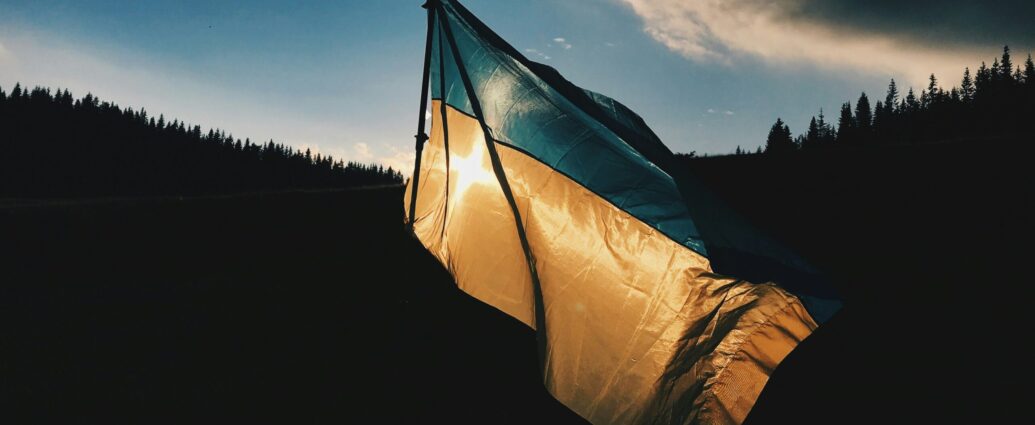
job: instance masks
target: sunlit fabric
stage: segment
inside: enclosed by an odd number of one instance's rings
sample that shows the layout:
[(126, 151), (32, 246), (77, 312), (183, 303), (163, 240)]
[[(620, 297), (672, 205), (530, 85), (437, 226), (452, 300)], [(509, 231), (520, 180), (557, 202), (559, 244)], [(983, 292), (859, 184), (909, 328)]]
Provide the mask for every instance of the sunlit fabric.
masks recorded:
[[(735, 243), (747, 238), (713, 226), (716, 208), (698, 206), (658, 163), (671, 154), (636, 114), (610, 98), (572, 86), (553, 71), (521, 56), (454, 1), (442, 1), (437, 5), (431, 57), (432, 127), (421, 158), (418, 187), (408, 186), (404, 206), (416, 195), (413, 229), (417, 237), (453, 276), (461, 290), (538, 330), (544, 385), (561, 402), (594, 424), (741, 423), (774, 369), (818, 324), (799, 297), (783, 288), (783, 282), (755, 284), (716, 272), (708, 252), (749, 252)], [(828, 316), (838, 303), (810, 295)]]

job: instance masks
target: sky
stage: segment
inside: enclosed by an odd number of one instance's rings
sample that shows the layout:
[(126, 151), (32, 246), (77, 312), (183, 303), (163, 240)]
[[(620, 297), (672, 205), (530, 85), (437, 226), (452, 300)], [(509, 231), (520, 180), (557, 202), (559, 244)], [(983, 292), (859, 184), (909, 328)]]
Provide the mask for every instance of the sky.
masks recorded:
[[(822, 107), (832, 121), (841, 103), (864, 93), (881, 100), (891, 77), (902, 87), (926, 87), (928, 74), (935, 73), (946, 87), (957, 84), (964, 68), (990, 63), (1009, 43), (1017, 65), (1035, 48), (1035, 28), (1028, 20), (1035, 15), (1034, 1), (876, 0), (461, 0), (480, 19), (533, 60), (553, 66), (576, 85), (614, 97), (640, 114), (673, 151), (719, 154), (762, 145), (772, 123), (780, 116), (797, 135)], [(279, 142), (352, 161), (379, 162), (404, 170), (412, 167), (426, 20), (421, 0), (249, 1), (211, 0), (0, 0), (0, 86), (7, 91), (16, 83), (70, 89), (77, 98), (90, 92), (103, 99), (210, 128), (220, 128), (242, 139)]]

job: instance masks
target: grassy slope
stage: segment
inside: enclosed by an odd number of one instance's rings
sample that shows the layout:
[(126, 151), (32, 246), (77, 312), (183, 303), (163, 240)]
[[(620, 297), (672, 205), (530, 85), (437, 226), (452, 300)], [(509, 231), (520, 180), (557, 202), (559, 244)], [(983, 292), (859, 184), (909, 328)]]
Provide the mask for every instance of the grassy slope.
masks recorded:
[(470, 423), (529, 422), (545, 417), (578, 422), (576, 418), (540, 389), (533, 334), (500, 313), (461, 294), (435, 260), (401, 228), (401, 188), (184, 200), (126, 201), (80, 206), (7, 208), (0, 211), (0, 226), (7, 277), (0, 291), (3, 336), (0, 351), (0, 401), (7, 404), (4, 416), (20, 411), (44, 423), (49, 415), (74, 415), (84, 422), (129, 421), (139, 423), (245, 422), (282, 423), (413, 423), (425, 417)]
[[(0, 399), (8, 413), (30, 413), (40, 422), (50, 415), (75, 414), (86, 422), (128, 419), (137, 422), (211, 422), (223, 418), (279, 423), (409, 423), (432, 420), (460, 423), (578, 423), (578, 419), (547, 395), (539, 382), (533, 334), (516, 322), (458, 292), (440, 266), (401, 228), (401, 188), (195, 199), (123, 200), (80, 205), (0, 207), (0, 249), (5, 279), (0, 288)], [(897, 410), (918, 418), (980, 416), (998, 412), (1022, 391), (990, 384), (1003, 369), (1021, 385), (1028, 373), (1008, 365), (1025, 364), (1016, 329), (1023, 323), (1021, 291), (1029, 281), (1009, 266), (1025, 263), (1020, 251), (1006, 249), (1017, 233), (1031, 230), (1026, 213), (1031, 191), (1025, 156), (1000, 155), (1014, 145), (977, 152), (969, 145), (945, 145), (852, 155), (761, 160), (749, 157), (696, 160), (690, 165), (726, 200), (829, 272), (848, 298), (848, 307), (806, 342), (776, 372), (749, 420), (756, 423), (858, 419), (885, 420)]]
[(957, 421), (974, 416), (984, 421), (1004, 413), (1021, 393), (1019, 383), (1030, 377), (1030, 372), (1014, 370), (1018, 377), (1002, 386), (1002, 373), (1029, 356), (1015, 337), (1032, 320), (1024, 318), (1027, 300), (1015, 295), (1030, 283), (1025, 235), (1031, 235), (1030, 207), (1033, 191), (1029, 141), (1004, 140), (877, 148), (861, 151), (803, 154), (785, 158), (731, 157), (693, 161), (691, 167), (722, 198), (768, 232), (783, 240), (829, 274), (847, 300), (846, 308), (794, 353), (774, 375), (755, 411), (760, 418), (789, 423), (797, 418), (886, 421), (904, 412), (912, 421), (925, 422), (937, 417)]

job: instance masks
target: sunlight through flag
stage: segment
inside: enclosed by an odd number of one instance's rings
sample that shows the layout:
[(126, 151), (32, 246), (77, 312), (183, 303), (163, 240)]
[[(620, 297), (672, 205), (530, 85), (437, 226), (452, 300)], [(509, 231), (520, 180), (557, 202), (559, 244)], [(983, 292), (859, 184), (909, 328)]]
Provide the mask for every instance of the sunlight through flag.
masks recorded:
[(740, 423), (745, 419), (773, 370), (793, 348), (841, 306), (819, 273), (794, 254), (755, 231), (689, 177), (677, 179), (671, 153), (637, 115), (614, 99), (574, 86), (553, 69), (525, 58), (454, 0), (428, 1), (429, 21), (425, 80), (431, 96), (431, 136), (418, 135), (418, 160), (404, 199), (408, 224), (425, 247), (449, 270), (461, 290), (533, 327), (538, 335), (543, 379), (549, 392), (572, 410), (596, 424)]

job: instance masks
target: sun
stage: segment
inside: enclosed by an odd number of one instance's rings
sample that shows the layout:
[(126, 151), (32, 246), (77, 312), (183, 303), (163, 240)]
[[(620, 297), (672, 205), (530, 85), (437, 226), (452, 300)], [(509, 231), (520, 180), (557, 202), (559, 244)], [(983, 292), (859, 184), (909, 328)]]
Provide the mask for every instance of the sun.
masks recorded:
[(450, 167), (452, 170), (451, 174), (455, 174), (454, 202), (459, 202), (472, 187), (477, 184), (491, 184), (494, 180), (494, 176), (489, 168), (489, 164), (486, 160), (486, 148), (476, 143), (469, 154), (465, 156), (450, 154)]

